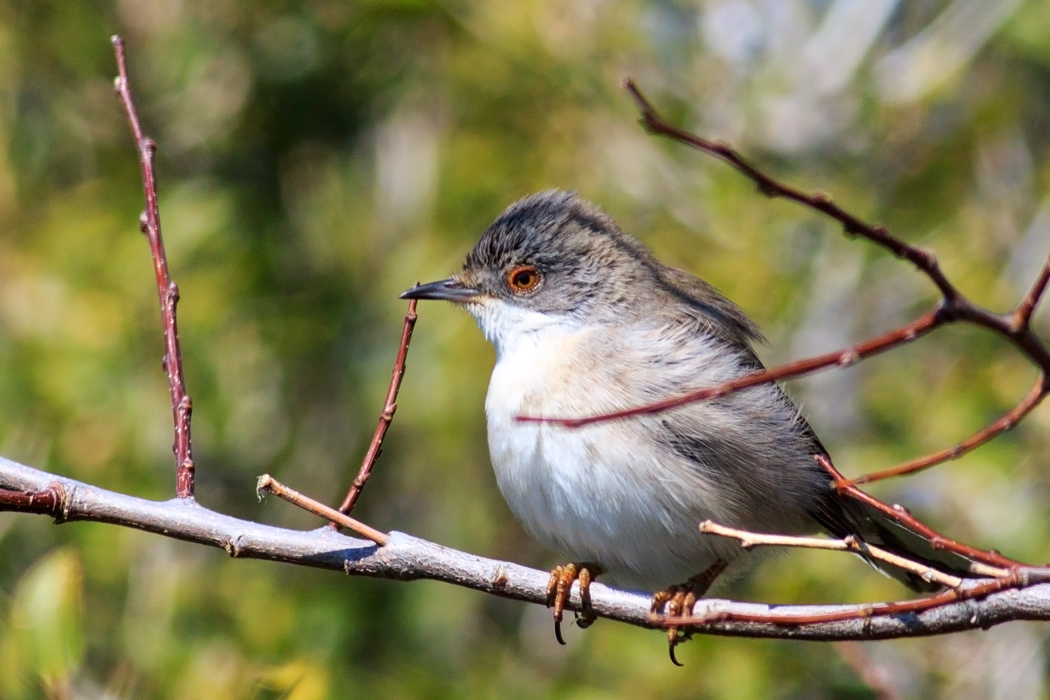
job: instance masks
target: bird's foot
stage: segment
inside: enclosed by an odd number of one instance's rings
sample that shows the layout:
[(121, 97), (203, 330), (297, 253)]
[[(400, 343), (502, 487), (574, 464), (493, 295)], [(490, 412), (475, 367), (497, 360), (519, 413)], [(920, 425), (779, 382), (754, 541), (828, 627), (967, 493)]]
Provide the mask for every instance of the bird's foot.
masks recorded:
[[(693, 577), (683, 584), (676, 585), (655, 594), (652, 601), (651, 609), (653, 613), (663, 613), (665, 619), (673, 623), (674, 618), (684, 618), (690, 616), (697, 600), (701, 598), (721, 573), (725, 570), (727, 563), (718, 561), (703, 572)], [(677, 666), (683, 666), (676, 658), (675, 650), (677, 645), (691, 638), (691, 633), (680, 631), (679, 627), (670, 623), (667, 628), (670, 660)]]
[(560, 644), (565, 645), (561, 630), (565, 604), (570, 595), (573, 582), (579, 580), (582, 609), (576, 615), (577, 625), (581, 628), (589, 627), (597, 618), (591, 609), (590, 590), (590, 582), (601, 573), (601, 568), (594, 564), (582, 563), (570, 563), (563, 566), (559, 566), (552, 570), (547, 588), (547, 606), (553, 609), (555, 635)]

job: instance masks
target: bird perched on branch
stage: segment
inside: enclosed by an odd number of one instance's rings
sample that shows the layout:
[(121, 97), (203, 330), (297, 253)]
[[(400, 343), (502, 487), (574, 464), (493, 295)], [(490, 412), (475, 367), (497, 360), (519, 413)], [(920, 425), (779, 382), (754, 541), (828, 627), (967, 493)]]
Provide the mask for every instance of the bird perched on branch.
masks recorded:
[[(702, 280), (660, 263), (643, 244), (623, 232), (609, 216), (570, 192), (546, 191), (515, 202), (487, 229), (455, 276), (405, 291), (402, 298), (447, 300), (466, 307), (498, 353), (486, 400), (489, 448), (498, 485), (515, 517), (548, 549), (572, 562), (553, 571), (549, 592), (559, 638), (564, 604), (572, 582), (578, 578), (583, 590), (596, 574), (627, 587), (657, 592), (653, 607), (670, 615), (689, 614), (697, 597), (728, 567), (736, 568), (743, 552), (737, 541), (699, 532), (702, 520), (761, 533), (800, 534), (822, 529), (837, 537), (852, 535), (910, 559), (964, 576), (970, 575), (968, 559), (933, 547), (930, 541), (871, 507), (835, 492), (828, 473), (815, 460), (826, 452), (799, 410), (776, 384), (764, 384), (708, 401), (579, 426), (525, 418), (583, 418), (620, 412), (733, 380), (763, 369), (751, 346), (761, 337), (757, 327), (739, 308)], [(937, 588), (917, 574), (880, 562), (871, 563), (916, 590)], [(672, 658), (678, 632), (670, 628)]]

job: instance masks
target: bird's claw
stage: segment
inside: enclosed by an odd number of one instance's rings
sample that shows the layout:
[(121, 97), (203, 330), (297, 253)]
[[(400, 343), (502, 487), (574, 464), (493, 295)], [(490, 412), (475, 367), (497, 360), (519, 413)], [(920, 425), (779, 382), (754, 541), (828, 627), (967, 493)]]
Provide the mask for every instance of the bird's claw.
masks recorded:
[(673, 586), (654, 595), (651, 606), (651, 613), (662, 614), (667, 622), (667, 634), (670, 659), (675, 666), (683, 666), (677, 659), (675, 651), (679, 644), (691, 638), (692, 633), (680, 630), (679, 626), (674, 624), (675, 618), (685, 619), (691, 616), (696, 602), (703, 596), (714, 581), (725, 570), (727, 563), (718, 561), (702, 573), (683, 584)]
[[(703, 592), (698, 593), (694, 587), (688, 583), (671, 587), (654, 595), (651, 607), (651, 613), (663, 613), (666, 620), (672, 621), (676, 618), (683, 618), (690, 615), (695, 604)], [(670, 659), (675, 666), (683, 666), (676, 658), (675, 650), (678, 644), (689, 639), (691, 635), (687, 632), (680, 631), (679, 627), (670, 623), (667, 628), (668, 647)]]
[(590, 582), (601, 571), (594, 565), (569, 563), (563, 566), (557, 566), (551, 573), (547, 588), (547, 606), (553, 609), (554, 626), (556, 639), (560, 644), (565, 645), (561, 630), (565, 605), (570, 595), (573, 582), (579, 580), (582, 610), (576, 614), (576, 620), (579, 627), (584, 628), (588, 627), (597, 619), (590, 606)]

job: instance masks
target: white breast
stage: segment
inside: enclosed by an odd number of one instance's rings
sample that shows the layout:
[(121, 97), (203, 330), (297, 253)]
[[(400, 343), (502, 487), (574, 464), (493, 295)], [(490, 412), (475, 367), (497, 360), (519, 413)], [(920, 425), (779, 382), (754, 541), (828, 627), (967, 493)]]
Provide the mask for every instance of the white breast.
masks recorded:
[(621, 388), (603, 379), (611, 375), (588, 363), (603, 361), (594, 348), (604, 344), (597, 331), (550, 324), (538, 313), (515, 324), (516, 331), (485, 329), (499, 353), (486, 398), (489, 447), (498, 485), (513, 513), (542, 545), (570, 561), (599, 564), (615, 583), (651, 590), (682, 582), (707, 568), (716, 558), (731, 559), (740, 551), (730, 542), (700, 535), (697, 523), (714, 515), (706, 506), (703, 494), (711, 491), (696, 477), (666, 463), (668, 456), (640, 438), (635, 424), (623, 421), (598, 424), (577, 429), (519, 421), (518, 416), (575, 417), (629, 406)]

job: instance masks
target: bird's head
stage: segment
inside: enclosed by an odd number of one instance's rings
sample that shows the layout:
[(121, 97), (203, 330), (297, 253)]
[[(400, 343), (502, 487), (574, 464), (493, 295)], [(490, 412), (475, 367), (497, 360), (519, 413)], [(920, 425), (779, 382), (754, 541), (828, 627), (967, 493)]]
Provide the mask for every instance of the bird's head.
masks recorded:
[(442, 299), (463, 305), (474, 315), (485, 334), (498, 347), (515, 335), (555, 328), (570, 330), (598, 324), (623, 322), (640, 311), (645, 291), (652, 288), (658, 265), (646, 247), (623, 232), (607, 214), (572, 193), (552, 190), (532, 195), (511, 205), (486, 231), (467, 257), (463, 268), (448, 279), (418, 286), (400, 295), (408, 299)]

